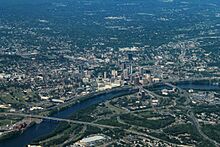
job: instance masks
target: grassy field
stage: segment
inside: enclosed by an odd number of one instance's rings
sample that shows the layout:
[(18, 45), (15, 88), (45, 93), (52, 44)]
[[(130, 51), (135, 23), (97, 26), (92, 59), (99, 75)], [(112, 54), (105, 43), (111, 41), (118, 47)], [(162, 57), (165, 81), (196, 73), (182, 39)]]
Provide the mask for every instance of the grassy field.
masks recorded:
[(159, 119), (155, 120), (150, 120), (144, 117), (142, 118), (129, 114), (125, 114), (121, 116), (121, 118), (125, 123), (133, 125), (138, 126), (144, 127), (152, 129), (159, 129), (169, 125), (173, 123), (174, 121), (175, 123), (175, 119), (173, 117), (169, 116), (167, 116), (164, 118)]
[(208, 124), (210, 125), (203, 125), (202, 130), (205, 134), (214, 140), (220, 143), (220, 124), (214, 125)]

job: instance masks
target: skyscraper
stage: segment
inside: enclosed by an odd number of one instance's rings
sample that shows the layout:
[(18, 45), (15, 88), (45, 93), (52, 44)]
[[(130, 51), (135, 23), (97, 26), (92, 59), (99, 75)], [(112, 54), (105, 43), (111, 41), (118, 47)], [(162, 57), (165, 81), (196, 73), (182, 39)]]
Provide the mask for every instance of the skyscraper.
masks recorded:
[(107, 72), (104, 72), (104, 79), (107, 79)]
[(128, 73), (128, 69), (124, 69), (123, 71), (123, 75), (124, 79), (128, 79), (128, 75), (129, 77)]
[(133, 60), (133, 54), (132, 53), (128, 53), (128, 60), (131, 61)]
[(115, 78), (116, 78), (118, 74), (116, 70), (112, 70), (112, 77)]

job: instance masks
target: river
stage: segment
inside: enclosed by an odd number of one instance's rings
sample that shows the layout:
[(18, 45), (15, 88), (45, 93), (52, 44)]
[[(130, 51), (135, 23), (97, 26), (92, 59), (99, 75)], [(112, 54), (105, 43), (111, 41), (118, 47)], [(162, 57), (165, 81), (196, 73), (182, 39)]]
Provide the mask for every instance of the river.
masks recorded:
[[(29, 144), (39, 137), (46, 135), (52, 132), (58, 125), (58, 123), (51, 122), (47, 121), (43, 121), (39, 124), (37, 124), (29, 128), (22, 133), (22, 134), (7, 140), (0, 142), (0, 147), (23, 147), (28, 144)], [(97, 104), (102, 102), (113, 98), (113, 97), (125, 95), (131, 93), (131, 90), (129, 93), (128, 90), (121, 90), (119, 91), (115, 91), (108, 93), (100, 95), (95, 96), (88, 99), (79, 103), (75, 104), (72, 106), (53, 115), (53, 117), (62, 118), (67, 118), (75, 112), (86, 108), (92, 105)], [(220, 90), (220, 87), (216, 85), (208, 84), (200, 84), (184, 83), (180, 83), (176, 85), (184, 89), (188, 89), (215, 90)]]
[[(58, 123), (52, 121), (52, 122), (45, 120), (38, 124), (37, 124), (27, 129), (21, 134), (12, 138), (0, 142), (0, 147), (23, 147), (29, 144), (30, 144), (36, 139), (43, 136), (47, 135), (53, 131), (58, 125)], [(86, 108), (92, 105), (100, 103), (113, 98), (114, 97), (125, 95), (134, 92), (127, 89), (125, 90), (113, 91), (109, 93), (98, 95), (97, 95), (86, 100), (76, 104), (53, 115), (52, 114), (53, 117), (62, 118), (67, 118), (73, 114), (75, 112)]]
[(177, 83), (176, 85), (181, 88), (184, 89), (188, 89), (199, 90), (203, 90), (212, 91), (219, 90), (220, 92), (220, 86), (219, 85), (211, 84), (204, 84), (206, 83), (202, 84), (199, 84), (187, 82), (188, 83)]

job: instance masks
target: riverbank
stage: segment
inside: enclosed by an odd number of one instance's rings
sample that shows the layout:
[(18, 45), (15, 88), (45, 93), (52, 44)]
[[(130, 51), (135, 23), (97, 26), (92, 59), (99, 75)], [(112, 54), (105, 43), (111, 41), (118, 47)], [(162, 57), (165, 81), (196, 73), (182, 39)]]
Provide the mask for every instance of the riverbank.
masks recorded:
[(109, 93), (116, 93), (120, 91), (126, 91), (124, 90), (130, 91), (135, 90), (133, 91), (137, 90), (137, 89), (130, 86), (126, 86), (122, 87), (118, 87), (102, 91), (95, 92), (89, 93), (89, 94), (76, 97), (72, 98), (71, 100), (67, 101), (64, 103), (48, 109), (48, 110), (34, 112), (37, 114), (47, 116), (51, 116), (56, 113), (63, 110), (68, 108), (75, 104), (80, 103), (89, 99), (93, 99), (91, 98), (99, 96)]
[[(190, 89), (199, 90), (216, 91), (220, 91), (220, 81), (217, 79), (213, 80), (203, 80), (187, 81), (182, 81), (176, 82), (178, 81), (170, 82), (167, 83), (171, 83), (173, 85), (178, 86), (184, 89)], [(164, 84), (168, 82), (161, 82), (157, 83), (154, 84), (148, 85), (143, 86), (146, 88), (153, 89), (157, 88), (155, 89), (161, 89), (159, 90), (165, 89), (169, 89), (172, 87), (165, 85), (167, 84)]]
[[(138, 87), (127, 86), (125, 87), (120, 87), (112, 89), (105, 91), (96, 92), (86, 95), (74, 98), (61, 105), (50, 108), (48, 111), (44, 112), (43, 111), (39, 111), (38, 115), (50, 116), (58, 118), (67, 118), (80, 110), (83, 110), (93, 105), (98, 104), (107, 100), (109, 100), (113, 98), (122, 96), (137, 92), (138, 92)], [(38, 124), (35, 125), (25, 130), (22, 134), (18, 134), (17, 136), (10, 138), (10, 140), (2, 141), (0, 142), (0, 146), (14, 147), (15, 146), (24, 146), (31, 143), (38, 138), (47, 135), (53, 131), (58, 125), (58, 123), (56, 123), (49, 121), (42, 121), (42, 123)], [(153, 85), (148, 85), (148, 87), (157, 85), (159, 84), (151, 84)]]
[[(111, 89), (112, 90), (103, 91), (96, 93), (92, 93), (88, 95), (75, 98), (67, 103), (58, 108), (60, 109), (55, 108), (51, 110), (44, 114), (49, 114), (54, 117), (61, 118), (67, 118), (77, 111), (84, 109), (92, 105), (97, 104), (106, 100), (116, 97), (133, 93), (137, 92), (137, 89), (127, 86), (126, 87), (122, 87)], [(38, 124), (33, 125), (35, 126), (30, 127), (27, 129), (21, 134), (16, 135), (11, 138), (6, 140), (0, 141), (0, 146), (14, 147), (15, 146), (24, 146), (31, 143), (34, 140), (40, 137), (48, 134), (54, 130), (58, 124), (59, 123), (55, 123), (48, 121), (42, 121), (42, 123)], [(42, 111), (41, 114), (43, 114), (44, 113)]]
[(12, 138), (20, 135), (21, 134), (27, 129), (35, 125), (36, 123), (37, 125), (37, 121), (32, 121), (27, 124), (25, 125), (27, 126), (21, 129), (16, 129), (9, 131), (8, 132), (1, 135), (0, 138), (0, 142), (2, 142), (6, 140), (10, 140)]

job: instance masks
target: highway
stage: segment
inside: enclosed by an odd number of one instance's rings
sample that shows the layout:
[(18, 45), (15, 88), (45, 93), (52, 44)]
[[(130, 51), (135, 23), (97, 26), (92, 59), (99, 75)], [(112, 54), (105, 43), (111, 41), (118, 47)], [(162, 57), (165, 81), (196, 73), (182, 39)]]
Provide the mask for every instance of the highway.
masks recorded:
[[(42, 116), (38, 115), (34, 115), (18, 113), (0, 113), (0, 115), (9, 116), (16, 116), (25, 117), (36, 118), (40, 119), (51, 120), (61, 122), (66, 122), (71, 123), (84, 125), (88, 125), (98, 127), (111, 129), (115, 129), (117, 128), (121, 129), (120, 127), (111, 126), (107, 125), (103, 125), (95, 123), (89, 122), (78, 121), (74, 120), (66, 119), (51, 117)], [(123, 130), (129, 133), (135, 134), (138, 135), (143, 136), (156, 140), (165, 142), (170, 144), (177, 145), (181, 146), (182, 145), (171, 143), (166, 141), (152, 136), (147, 134), (143, 133), (128, 129), (122, 129)]]
[[(52, 117), (37, 115), (28, 114), (18, 113), (1, 113), (0, 111), (0, 115), (9, 116), (18, 116), (23, 117), (36, 118), (40, 119), (56, 121), (61, 122), (74, 123), (72, 124), (88, 125), (103, 128), (114, 129), (119, 128), (117, 129), (122, 129), (119, 127), (109, 125), (105, 125), (99, 124), (92, 122), (87, 122), (75, 120), (60, 118)], [(220, 147), (220, 144), (214, 140), (213, 140), (206, 135), (202, 132), (201, 127), (193, 112), (189, 106), (189, 104), (191, 101), (189, 93), (181, 88), (176, 86), (169, 83), (164, 83), (168, 86), (169, 86), (173, 88), (177, 88), (186, 98), (186, 102), (183, 104), (187, 107), (184, 108), (189, 110), (188, 116), (191, 120), (199, 134), (206, 140), (207, 140), (213, 143), (215, 146)], [(165, 141), (155, 137), (142, 133), (132, 130), (128, 129), (123, 129), (124, 131), (135, 134), (143, 136), (148, 137), (162, 141)], [(142, 87), (137, 87), (139, 88), (147, 93), (152, 97), (161, 97), (162, 99), (162, 96), (156, 94)], [(135, 89), (137, 88), (136, 86)], [(127, 113), (129, 113), (128, 111)]]
[(183, 104), (187, 106), (184, 108), (188, 109), (188, 111), (187, 115), (191, 120), (197, 131), (204, 139), (209, 141), (215, 145), (216, 147), (220, 147), (220, 143), (219, 143), (214, 140), (210, 138), (205, 134), (202, 132), (201, 127), (199, 123), (192, 110), (191, 111), (191, 107), (189, 107), (189, 104), (191, 101), (189, 93), (179, 87), (169, 83), (165, 83), (165, 85), (170, 86), (170, 87), (178, 89), (179, 91), (183, 93), (186, 98), (186, 102)]
[[(40, 119), (51, 120), (61, 122), (66, 122), (71, 123), (84, 125), (88, 125), (98, 127), (111, 129), (115, 129), (117, 128), (121, 129), (122, 128), (118, 127), (106, 125), (103, 125), (95, 123), (89, 122), (78, 121), (74, 120), (66, 119), (51, 117), (42, 116), (38, 115), (34, 115), (18, 113), (0, 113), (0, 115), (9, 116), (16, 116), (25, 117), (36, 118)], [(132, 130), (126, 129), (122, 129), (123, 130), (130, 133), (143, 136), (148, 137), (155, 140), (162, 141), (163, 141), (170, 144), (177, 145), (179, 144), (170, 143), (164, 140), (148, 135), (144, 133), (139, 132)], [(181, 146), (180, 144), (179, 146)]]
[(51, 120), (60, 122), (64, 122), (77, 124), (86, 125), (94, 126), (104, 128), (114, 129), (119, 127), (117, 127), (107, 125), (103, 125), (95, 123), (89, 122), (80, 121), (67, 119), (59, 118), (51, 117), (36, 115), (27, 114), (17, 113), (0, 113), (0, 115), (9, 116), (17, 116), (24, 117), (35, 118), (47, 120)]
[(183, 94), (185, 98), (186, 96), (186, 101), (182, 104), (184, 105), (188, 107), (189, 107), (189, 105), (191, 102), (191, 100), (188, 92), (184, 90), (177, 86), (170, 83), (164, 83), (165, 85), (173, 88), (176, 89), (181, 93), (182, 93), (182, 96)]
[(174, 83), (179, 82), (192, 81), (197, 81), (210, 80), (208, 81), (216, 80), (220, 80), (220, 77), (204, 77), (200, 78), (192, 78), (180, 80), (171, 80), (173, 81), (169, 80), (163, 80), (163, 82), (165, 82), (170, 83), (170, 82)]
[(216, 147), (220, 147), (220, 143), (219, 143), (214, 140), (210, 138), (202, 132), (201, 127), (193, 112), (191, 111), (190, 110), (188, 117), (190, 117), (191, 118), (194, 125), (201, 136), (205, 139), (213, 143), (213, 145), (214, 143)]

